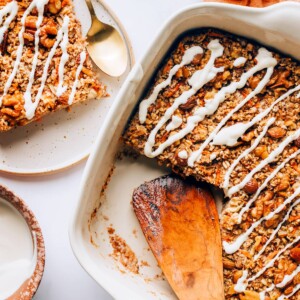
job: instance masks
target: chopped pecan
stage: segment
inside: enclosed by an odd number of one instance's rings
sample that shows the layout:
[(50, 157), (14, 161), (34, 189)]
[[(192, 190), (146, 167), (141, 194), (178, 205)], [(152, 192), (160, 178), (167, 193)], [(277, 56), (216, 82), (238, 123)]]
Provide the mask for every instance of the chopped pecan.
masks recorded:
[(5, 114), (14, 118), (16, 118), (20, 116), (20, 111), (16, 111), (10, 108), (6, 107), (1, 109), (1, 113)]
[(255, 136), (254, 131), (251, 131), (247, 133), (242, 136), (241, 139), (246, 142), (250, 142), (253, 138)]
[(24, 33), (23, 32), (23, 37), (26, 43), (27, 42), (33, 42), (35, 38), (35, 30), (30, 29), (26, 29)]
[(57, 34), (57, 28), (56, 24), (52, 19), (48, 19), (45, 25), (42, 26), (41, 31), (41, 35), (40, 42), (44, 47), (49, 48), (53, 47), (53, 46), (55, 42), (55, 38)]
[(27, 28), (36, 29), (36, 23), (38, 19), (37, 16), (27, 16), (25, 20), (25, 27)]
[(262, 79), (258, 76), (254, 76), (250, 78), (249, 81), (249, 86), (252, 87), (250, 88), (254, 90), (257, 86), (261, 80)]
[(292, 293), (294, 289), (294, 287), (292, 286), (287, 287), (284, 291), (284, 295), (288, 295)]
[(234, 269), (235, 267), (235, 263), (227, 258), (223, 258), (223, 265), (225, 269)]
[(275, 88), (283, 86), (286, 88), (292, 87), (290, 86), (294, 84), (287, 79), (288, 78), (290, 74), (290, 70), (284, 70), (283, 72), (279, 73), (276, 82), (270, 87)]
[(62, 6), (62, 1), (60, 0), (49, 0), (49, 2), (47, 6), (48, 11), (53, 14), (56, 14), (61, 10)]
[(241, 300), (259, 300), (261, 299), (259, 294), (257, 292), (253, 291), (247, 291), (247, 289), (244, 293), (239, 295), (240, 299)]
[(168, 98), (172, 97), (179, 89), (182, 84), (180, 81), (179, 83), (178, 83), (173, 87), (169, 88), (168, 90), (164, 92), (164, 96)]
[(243, 271), (241, 270), (237, 270), (239, 271), (235, 271), (233, 275), (233, 282), (236, 283), (238, 282), (239, 278), (241, 278), (243, 274)]
[(185, 104), (180, 105), (179, 108), (185, 111), (191, 110), (193, 108), (197, 105), (197, 98), (195, 97), (190, 97)]
[(258, 181), (257, 183), (256, 179), (253, 178), (245, 185), (244, 190), (247, 194), (253, 194), (257, 191), (258, 187)]
[(93, 74), (92, 70), (89, 69), (85, 67), (83, 67), (82, 70), (82, 72), (88, 76), (92, 77), (93, 75)]
[(276, 190), (277, 192), (287, 190), (289, 188), (290, 184), (290, 180), (289, 176), (284, 176), (281, 180), (279, 184), (276, 188)]
[(162, 71), (163, 76), (164, 75), (168, 73), (169, 73), (169, 72), (171, 69), (173, 65), (173, 62), (171, 58), (164, 67)]
[(267, 148), (267, 146), (265, 145), (260, 145), (262, 146), (258, 146), (254, 151), (255, 155), (256, 155), (261, 158), (263, 159), (267, 158), (269, 154)]
[(286, 134), (286, 130), (280, 127), (276, 126), (271, 128), (268, 130), (268, 135), (273, 138), (276, 139), (278, 139), (284, 137)]
[(3, 36), (3, 39), (1, 44), (0, 47), (1, 54), (4, 55), (7, 49), (7, 48), (8, 32), (6, 31)]
[(202, 54), (199, 54), (195, 55), (192, 61), (192, 64), (196, 65), (200, 64), (202, 58)]
[(300, 263), (300, 248), (296, 247), (292, 249), (291, 248), (290, 254), (291, 258), (297, 262), (298, 263)]
[(298, 137), (295, 141), (294, 139), (294, 143), (296, 147), (300, 148), (300, 137)]

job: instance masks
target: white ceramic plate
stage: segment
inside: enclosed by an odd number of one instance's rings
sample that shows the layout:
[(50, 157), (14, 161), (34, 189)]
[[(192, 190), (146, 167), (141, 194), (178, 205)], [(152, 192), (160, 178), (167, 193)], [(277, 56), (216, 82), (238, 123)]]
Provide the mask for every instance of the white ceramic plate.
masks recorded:
[[(155, 162), (145, 158), (140, 158), (136, 160), (125, 158), (115, 161), (115, 155), (119, 149), (118, 138), (121, 134), (128, 119), (153, 73), (153, 66), (157, 66), (165, 55), (176, 38), (187, 30), (203, 27), (214, 27), (247, 37), (251, 38), (300, 59), (300, 37), (299, 33), (300, 23), (300, 4), (290, 2), (286, 2), (263, 9), (248, 8), (230, 5), (205, 3), (192, 6), (183, 10), (169, 20), (164, 26), (141, 61), (135, 65), (120, 92), (104, 123), (93, 151), (88, 161), (83, 178), (77, 207), (70, 230), (70, 239), (75, 254), (83, 268), (116, 299), (176, 299), (168, 285), (162, 278), (158, 269), (151, 251), (147, 251), (148, 246), (138, 224), (131, 205), (131, 197), (133, 189), (145, 181), (156, 177), (167, 171), (157, 166)], [(134, 275), (125, 269), (110, 256), (112, 249), (107, 231), (107, 226), (112, 226), (118, 235), (123, 238), (135, 253), (139, 261), (148, 261), (149, 267), (140, 267), (140, 274)], [(100, 198), (100, 192), (113, 165), (116, 165), (104, 194)]]
[[(129, 64), (124, 75), (119, 78), (112, 78), (99, 71), (99, 77), (102, 82), (107, 85), (110, 96), (102, 99), (89, 101), (82, 104), (75, 105), (70, 112), (63, 110), (47, 116), (40, 122), (35, 122), (23, 127), (17, 128), (5, 133), (0, 133), (0, 170), (7, 172), (21, 174), (36, 174), (53, 172), (67, 167), (72, 165), (88, 156), (104, 119), (113, 103), (116, 95), (129, 72), (132, 66), (133, 58), (131, 47), (125, 32), (114, 16), (109, 12), (104, 4), (94, 2), (96, 11), (98, 15), (103, 21), (113, 25), (120, 29), (128, 45)], [(88, 11), (84, 1), (80, 0), (74, 0), (75, 6), (76, 14), (82, 24), (84, 35), (87, 31), (90, 24), (90, 19)]]

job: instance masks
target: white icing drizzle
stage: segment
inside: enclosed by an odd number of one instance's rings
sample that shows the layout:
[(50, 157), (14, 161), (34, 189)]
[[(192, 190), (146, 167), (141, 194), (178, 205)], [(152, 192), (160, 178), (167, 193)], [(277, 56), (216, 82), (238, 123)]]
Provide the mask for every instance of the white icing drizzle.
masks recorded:
[(300, 273), (300, 265), (289, 275), (285, 275), (281, 283), (277, 284), (276, 287), (280, 288), (284, 288), (291, 280)]
[(9, 77), (6, 83), (5, 84), (3, 94), (0, 98), (0, 107), (2, 104), (2, 98), (6, 96), (9, 89), (18, 71), (22, 56), (24, 44), (24, 40), (23, 35), (25, 31), (25, 22), (27, 17), (34, 8), (36, 8), (39, 12), (39, 19), (40, 17), (40, 12), (45, 5), (49, 1), (47, 0), (33, 0), (25, 11), (21, 20), (21, 26), (22, 24), (21, 30), (20, 30), (18, 35), (19, 41), (19, 45), (16, 52), (16, 60), (15, 60), (12, 72)]
[(80, 55), (80, 63), (77, 69), (76, 74), (75, 81), (72, 87), (71, 93), (69, 97), (68, 103), (70, 106), (73, 102), (75, 94), (79, 81), (79, 76), (82, 70), (84, 62), (85, 62), (87, 56), (85, 51), (82, 51)]
[(276, 168), (265, 180), (263, 183), (259, 188), (254, 195), (241, 210), (238, 215), (237, 220), (238, 223), (241, 223), (243, 214), (245, 213), (256, 200), (262, 191), (262, 190), (266, 188), (268, 183), (273, 179), (276, 175), (285, 165), (287, 163), (292, 159), (296, 157), (296, 156), (300, 154), (300, 149), (298, 150), (288, 157), (278, 166)]
[(178, 157), (182, 159), (187, 159), (188, 158), (188, 154), (186, 150), (183, 150), (178, 153)]
[(280, 102), (284, 100), (289, 96), (300, 89), (300, 85), (290, 90), (274, 101), (268, 108), (264, 110), (252, 119), (250, 122), (246, 123), (237, 123), (231, 126), (221, 129), (214, 139), (213, 142), (214, 145), (222, 145), (233, 146), (237, 141), (248, 129), (268, 115), (276, 105)]
[(171, 131), (178, 128), (182, 123), (182, 118), (179, 117), (175, 115), (173, 116), (172, 117), (172, 118), (171, 122), (167, 125), (166, 129), (167, 131)]
[(215, 135), (213, 141), (210, 143), (213, 145), (225, 145), (230, 147), (235, 145), (236, 144), (238, 139), (246, 132), (247, 128), (247, 123), (237, 123), (233, 125), (223, 128)]
[[(39, 39), (41, 29), (40, 27), (42, 23), (44, 16), (44, 8), (45, 6), (48, 2), (48, 0), (41, 0), (40, 2), (39, 0), (39, 5), (37, 6), (36, 7), (38, 11), (38, 18), (36, 22), (36, 26), (35, 37), (34, 36), (35, 42), (35, 52), (34, 57), (32, 63), (32, 68), (29, 77), (29, 81), (26, 90), (24, 94), (25, 104), (24, 106), (27, 113), (27, 109), (30, 110), (29, 105), (31, 103), (32, 103), (31, 91), (34, 80), (36, 70), (37, 62), (38, 64), (39, 48), (39, 43), (40, 37)], [(22, 17), (22, 25), (25, 26), (25, 22), (26, 18), (25, 17), (24, 21)]]
[(292, 195), (288, 198), (272, 212), (252, 224), (247, 231), (239, 236), (233, 243), (229, 243), (225, 241), (223, 243), (223, 247), (226, 253), (228, 254), (232, 254), (239, 250), (241, 246), (248, 238), (253, 231), (255, 229), (264, 221), (269, 220), (279, 213), (284, 209), (286, 205), (290, 204), (300, 193), (300, 187), (298, 187)]
[[(145, 145), (144, 151), (145, 155), (152, 158), (162, 153), (164, 149), (170, 146), (176, 141), (180, 139), (193, 130), (197, 123), (201, 121), (205, 117), (205, 113), (201, 116), (195, 116), (193, 117), (195, 120), (191, 122), (191, 117), (189, 117), (186, 127), (171, 136), (154, 151), (152, 149), (155, 143), (155, 139), (156, 135), (161, 128), (172, 116), (176, 110), (181, 104), (185, 104), (189, 98), (197, 93), (197, 91), (214, 78), (219, 72), (223, 72), (225, 68), (215, 68), (214, 65), (215, 61), (218, 57), (222, 56), (224, 48), (219, 42), (218, 40), (212, 40), (208, 45), (208, 49), (211, 50), (211, 55), (209, 60), (204, 68), (195, 72), (192, 76), (188, 81), (191, 86), (190, 90), (184, 92), (176, 99), (171, 107), (167, 109), (163, 117), (159, 121), (155, 128), (151, 132)], [(205, 109), (204, 107), (206, 113), (211, 110), (210, 104), (206, 104)]]
[(63, 86), (64, 78), (64, 68), (69, 58), (68, 51), (67, 53), (67, 48), (69, 41), (68, 35), (68, 31), (69, 17), (67, 17), (65, 27), (63, 24), (62, 29), (62, 40), (60, 44), (60, 47), (62, 51), (62, 55), (60, 60), (59, 69), (59, 81), (56, 93), (56, 94), (59, 98), (63, 93), (65, 93), (67, 89), (67, 86)]
[(275, 286), (273, 283), (270, 287), (263, 291), (259, 293), (260, 299), (261, 300), (265, 300), (265, 296), (267, 292), (271, 292), (275, 287)]
[(248, 283), (247, 280), (248, 274), (248, 270), (243, 270), (243, 274), (242, 275), (238, 280), (235, 286), (234, 285), (234, 290), (239, 293), (241, 293), (245, 291), (247, 287)]
[[(236, 144), (238, 139), (251, 127), (267, 116), (277, 104), (300, 90), (300, 86), (291, 89), (278, 98), (267, 108), (263, 110), (250, 121), (246, 123), (239, 123), (223, 128), (227, 121), (251, 99), (261, 92), (266, 86), (270, 80), (277, 62), (270, 52), (264, 48), (260, 48), (256, 58), (257, 64), (242, 75), (239, 81), (231, 83), (217, 92), (212, 99), (205, 100), (204, 106), (196, 109), (193, 114), (187, 118), (186, 126), (172, 135), (155, 150), (153, 150), (156, 136), (160, 129), (171, 119), (166, 128), (167, 132), (182, 126), (182, 119), (173, 115), (175, 111), (208, 82), (214, 78), (219, 72), (223, 72), (224, 68), (216, 68), (214, 65), (216, 58), (222, 56), (224, 49), (218, 40), (212, 40), (208, 46), (211, 51), (211, 57), (204, 68), (194, 73), (188, 81), (191, 90), (183, 92), (166, 111), (164, 116), (160, 119), (155, 127), (151, 132), (145, 145), (144, 152), (147, 157), (154, 157), (160, 155), (168, 147), (188, 134), (192, 132), (196, 125), (207, 116), (212, 115), (216, 112), (221, 103), (225, 101), (227, 96), (235, 93), (238, 89), (242, 89), (254, 74), (265, 69), (266, 73), (254, 90), (250, 94), (225, 116), (200, 147), (189, 156), (186, 150), (179, 151), (178, 156), (183, 159), (188, 159), (188, 166), (193, 167), (195, 162), (201, 159), (203, 150), (212, 142), (213, 145), (219, 145), (232, 146)], [(300, 136), (300, 128), (287, 137), (263, 160), (238, 184), (229, 189), (231, 174), (239, 163), (243, 159), (257, 147), (265, 135), (270, 126), (275, 122), (275, 118), (270, 118), (259, 135), (254, 141), (232, 164), (226, 173), (224, 179), (223, 187), (229, 197), (243, 188), (256, 173), (273, 161), (284, 151), (285, 147)], [(223, 242), (223, 248), (228, 255), (237, 252), (254, 230), (264, 222), (271, 219), (285, 209), (287, 205), (291, 205), (283, 219), (273, 231), (269, 238), (260, 251), (254, 256), (254, 260), (259, 259), (276, 235), (290, 216), (293, 209), (300, 204), (300, 187), (272, 212), (253, 223), (244, 234), (240, 234), (233, 243)], [(235, 291), (244, 293), (249, 283), (257, 279), (269, 268), (273, 266), (275, 262), (287, 249), (300, 241), (299, 235), (294, 241), (288, 244), (258, 272), (247, 280), (249, 273), (246, 269), (235, 286)], [(171, 84), (171, 80), (178, 70), (184, 64), (183, 60), (180, 65), (176, 65), (172, 68), (166, 81), (156, 86), (148, 99), (143, 100), (140, 106), (139, 116), (141, 124), (145, 122), (148, 108), (157, 98), (161, 90)], [(300, 153), (300, 149), (287, 158), (269, 175), (258, 189), (255, 194), (240, 211), (237, 217), (238, 224), (242, 221), (243, 214), (248, 210), (268, 184), (286, 164)], [(277, 285), (272, 284), (270, 287), (259, 293), (261, 300), (265, 300), (267, 293), (272, 291), (275, 287), (282, 288), (300, 272), (300, 265), (292, 274), (286, 275), (281, 283)], [(234, 61), (233, 66), (238, 67), (246, 63), (247, 59), (243, 57), (239, 57)], [(299, 284), (290, 295), (278, 297), (278, 300), (289, 298), (299, 290)], [(217, 153), (210, 154), (210, 160), (215, 160)], [(300, 92), (296, 95), (300, 99)]]
[(279, 296), (277, 300), (281, 300), (288, 299), (294, 295), (299, 289), (300, 291), (300, 284), (299, 284), (294, 288), (293, 292), (288, 295), (281, 295), (280, 298)]
[[(69, 17), (65, 15), (62, 26), (58, 31), (55, 43), (51, 49), (45, 62), (40, 86), (34, 100), (32, 98), (31, 92), (34, 81), (35, 74), (39, 56), (39, 45), (41, 29), (41, 25), (44, 17), (44, 9), (49, 0), (33, 0), (25, 11), (21, 19), (21, 28), (18, 34), (19, 45), (16, 51), (16, 58), (13, 65), (13, 69), (9, 77), (4, 86), (3, 94), (0, 98), (0, 107), (2, 104), (2, 100), (7, 94), (18, 72), (23, 54), (25, 25), (26, 19), (35, 7), (37, 9), (38, 15), (36, 23), (36, 27), (34, 43), (34, 56), (32, 62), (32, 67), (29, 75), (29, 79), (24, 96), (24, 107), (27, 119), (32, 119), (39, 104), (45, 85), (48, 75), (48, 70), (57, 48), (59, 45), (61, 47), (62, 53), (58, 70), (58, 76), (59, 80), (56, 94), (59, 98), (67, 89), (67, 86), (63, 86), (64, 80), (64, 69), (69, 57), (67, 52), (67, 48), (69, 41), (68, 35)], [(4, 16), (8, 15), (4, 23), (0, 28), (0, 43), (2, 42), (4, 34), (7, 30), (10, 24), (15, 17), (18, 11), (18, 5), (16, 1), (11, 1), (4, 8), (0, 10), (0, 23), (2, 23)], [(81, 60), (76, 73), (76, 76), (69, 99), (69, 104), (72, 104), (79, 80), (79, 76), (86, 58), (86, 54), (82, 52), (80, 56)]]
[(244, 270), (243, 273), (242, 277), (240, 278), (234, 288), (236, 292), (237, 292), (241, 293), (245, 291), (249, 283), (255, 280), (261, 276), (265, 271), (273, 266), (275, 262), (281, 255), (283, 253), (289, 248), (293, 246), (295, 244), (299, 242), (300, 238), (300, 236), (297, 236), (294, 241), (288, 244), (281, 250), (277, 253), (275, 257), (268, 262), (262, 269), (253, 276), (248, 279), (246, 279), (248, 275), (248, 270)]
[(212, 160), (216, 159), (217, 155), (218, 154), (214, 152), (214, 154), (213, 152), (210, 156), (210, 160), (212, 161)]
[[(260, 93), (269, 81), (274, 71), (274, 67), (277, 63), (276, 59), (272, 58), (272, 53), (268, 51), (264, 48), (260, 48), (257, 57), (256, 56), (257, 64), (255, 66), (242, 75), (238, 82), (233, 82), (229, 85), (223, 88), (217, 93), (213, 99), (205, 101), (210, 104), (209, 105), (214, 107), (209, 114), (213, 114), (217, 109), (219, 104), (223, 102), (228, 94), (233, 94), (239, 89), (243, 88), (246, 84), (249, 78), (253, 76), (257, 72), (267, 68), (267, 71), (265, 75), (254, 90), (249, 95), (224, 117), (215, 129), (211, 133), (204, 143), (200, 147), (200, 148), (192, 153), (189, 158), (188, 163), (189, 167), (193, 167), (195, 162), (201, 159), (203, 150), (207, 147), (209, 143), (213, 140), (218, 132), (226, 123), (233, 115), (236, 112), (241, 108), (251, 99), (256, 95)], [(197, 114), (204, 109), (200, 108), (194, 113)]]
[(48, 75), (48, 70), (51, 62), (55, 54), (55, 52), (61, 41), (63, 37), (63, 33), (67, 30), (69, 22), (69, 17), (65, 15), (62, 26), (59, 30), (57, 34), (56, 40), (48, 55), (43, 71), (43, 73), (41, 79), (41, 84), (39, 88), (34, 102), (30, 101), (26, 102), (24, 106), (26, 111), (26, 116), (28, 119), (32, 119), (34, 117), (35, 111), (38, 105), (42, 95)]
[(300, 199), (298, 199), (289, 209), (287, 213), (282, 221), (283, 222), (280, 222), (276, 228), (272, 233), (270, 237), (259, 252), (259, 253), (254, 256), (254, 260), (257, 260), (265, 250), (270, 243), (274, 238), (278, 232), (281, 228), (283, 224), (287, 221), (294, 207), (300, 204)]
[(247, 149), (243, 152), (240, 155), (231, 165), (229, 169), (227, 171), (224, 177), (223, 187), (224, 189), (225, 194), (227, 195), (227, 191), (231, 174), (240, 161), (256, 148), (262, 139), (265, 135), (269, 127), (275, 122), (275, 118), (270, 118), (265, 126), (263, 130), (255, 140), (251, 147)]
[[(3, 21), (3, 17), (6, 15), (7, 17), (3, 25), (1, 26), (0, 31), (0, 44), (2, 43), (4, 36), (5, 33), (8, 29), (10, 24), (14, 19), (16, 16), (18, 12), (18, 5), (16, 1), (11, 1), (13, 2), (10, 2), (4, 7), (0, 10), (0, 23), (4, 22)], [(8, 17), (7, 15), (9, 15)]]
[(246, 63), (247, 59), (248, 58), (243, 57), (239, 57), (234, 61), (233, 65), (234, 67), (238, 67), (244, 65)]
[(191, 63), (195, 56), (195, 55), (204, 53), (202, 48), (198, 46), (194, 46), (186, 50), (184, 55), (183, 55), (181, 63), (174, 66), (172, 68), (169, 73), (168, 78), (164, 81), (157, 85), (155, 87), (152, 93), (148, 98), (143, 100), (140, 104), (139, 111), (139, 118), (141, 125), (145, 122), (149, 106), (154, 103), (161, 90), (165, 88), (171, 84), (171, 80), (180, 68)]
[(260, 162), (251, 172), (247, 174), (243, 180), (238, 184), (232, 187), (228, 190), (228, 196), (232, 196), (235, 193), (241, 190), (251, 179), (254, 175), (255, 174), (267, 165), (275, 160), (278, 156), (278, 155), (282, 153), (286, 146), (296, 139), (300, 136), (300, 129), (298, 129), (295, 133), (289, 136), (274, 150), (270, 153), (268, 157)]

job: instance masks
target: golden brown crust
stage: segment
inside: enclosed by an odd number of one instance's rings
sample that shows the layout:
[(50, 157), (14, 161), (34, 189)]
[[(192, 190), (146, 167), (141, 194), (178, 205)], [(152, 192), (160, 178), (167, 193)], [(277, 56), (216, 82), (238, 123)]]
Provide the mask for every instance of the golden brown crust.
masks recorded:
[[(184, 149), (189, 154), (198, 149), (223, 118), (255, 88), (267, 71), (263, 70), (256, 73), (249, 79), (244, 87), (227, 96), (225, 101), (221, 103), (216, 112), (199, 123), (192, 132), (166, 149), (157, 159), (160, 164), (166, 165), (182, 176), (193, 176), (222, 188), (225, 174), (240, 154), (250, 147), (262, 132), (268, 120), (272, 117), (276, 119), (255, 149), (239, 162), (230, 177), (229, 188), (238, 184), (263, 160), (287, 138), (300, 128), (299, 103), (298, 93), (294, 92), (283, 101), (278, 103), (268, 115), (248, 129), (233, 147), (212, 145), (208, 145), (203, 152), (201, 160), (192, 167), (187, 165), (187, 159), (182, 158), (177, 154)], [(216, 38), (224, 48), (224, 54), (216, 59), (215, 67), (224, 66), (224, 70), (202, 88), (183, 105), (176, 110), (175, 114), (181, 117), (184, 123), (175, 132), (185, 127), (187, 119), (198, 107), (202, 107), (207, 99), (211, 99), (221, 88), (233, 81), (238, 81), (243, 73), (256, 65), (255, 58), (261, 45), (220, 31), (210, 29), (187, 36), (181, 40), (159, 70), (145, 98), (150, 94), (155, 86), (166, 79), (171, 68), (180, 62), (186, 49), (197, 44), (204, 49), (204, 53), (196, 58), (191, 64), (182, 68), (173, 78), (170, 85), (161, 92), (154, 104), (149, 107), (146, 122), (141, 124), (136, 113), (124, 134), (124, 142), (143, 154), (145, 144), (153, 128), (178, 96), (190, 88), (188, 80), (195, 71), (204, 68), (210, 56), (210, 52), (207, 48), (208, 43)], [(293, 202), (286, 205), (282, 211), (269, 220), (262, 222), (249, 236), (246, 241), (236, 253), (229, 255), (224, 252), (224, 270), (226, 299), (259, 299), (259, 292), (263, 291), (273, 283), (278, 284), (284, 276), (292, 274), (300, 263), (290, 256), (291, 248), (298, 247), (297, 243), (287, 249), (263, 275), (249, 284), (246, 293), (238, 294), (234, 289), (234, 285), (244, 270), (249, 269), (250, 274), (256, 274), (265, 264), (269, 260), (299, 235), (300, 213), (299, 205), (292, 208), (289, 217), (282, 225), (259, 259), (254, 260), (254, 255), (258, 253), (271, 236), (275, 228), (283, 219)], [(269, 183), (242, 217), (242, 222), (237, 225), (236, 214), (252, 199), (253, 195), (271, 173), (285, 160), (300, 148), (297, 140), (288, 144), (276, 159), (257, 172), (244, 188), (231, 196), (229, 202), (223, 212), (221, 221), (223, 241), (233, 242), (255, 222), (273, 211), (297, 190), (300, 172), (300, 155), (287, 162), (284, 166)], [(270, 50), (277, 63), (271, 78), (266, 87), (232, 116), (225, 126), (248, 122), (287, 91), (300, 84), (300, 63), (275, 51)], [(273, 291), (266, 294), (266, 299), (276, 299), (281, 295), (288, 295), (291, 290), (299, 284), (297, 275), (291, 282), (282, 288), (275, 287)], [(156, 137), (154, 149), (166, 140), (170, 134), (164, 125)], [(233, 67), (234, 60), (240, 56), (247, 58), (247, 62), (242, 67)], [(299, 291), (288, 299), (296, 300), (300, 295)]]

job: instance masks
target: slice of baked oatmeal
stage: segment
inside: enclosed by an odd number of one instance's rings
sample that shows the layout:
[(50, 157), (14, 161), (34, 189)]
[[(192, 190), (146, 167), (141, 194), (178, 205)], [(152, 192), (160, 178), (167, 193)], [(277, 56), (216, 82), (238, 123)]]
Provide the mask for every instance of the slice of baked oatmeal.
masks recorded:
[(105, 88), (97, 79), (86, 51), (86, 42), (81, 33), (81, 26), (75, 17), (72, 0), (26, 0), (16, 1), (0, 0), (0, 79), (0, 131), (6, 131), (18, 125), (24, 125), (53, 111), (68, 107), (73, 104), (92, 98), (99, 98), (106, 95)]
[(182, 176), (191, 176), (222, 188), (229, 200), (222, 213), (221, 219), (223, 247), (225, 290), (226, 299), (237, 300), (300, 299), (300, 189), (299, 185), (300, 171), (300, 63), (291, 58), (246, 39), (213, 29), (204, 29), (187, 35), (178, 42), (172, 53), (168, 56), (139, 104), (138, 111), (129, 124), (124, 134), (125, 143), (148, 157), (155, 157), (160, 164), (166, 165)]

